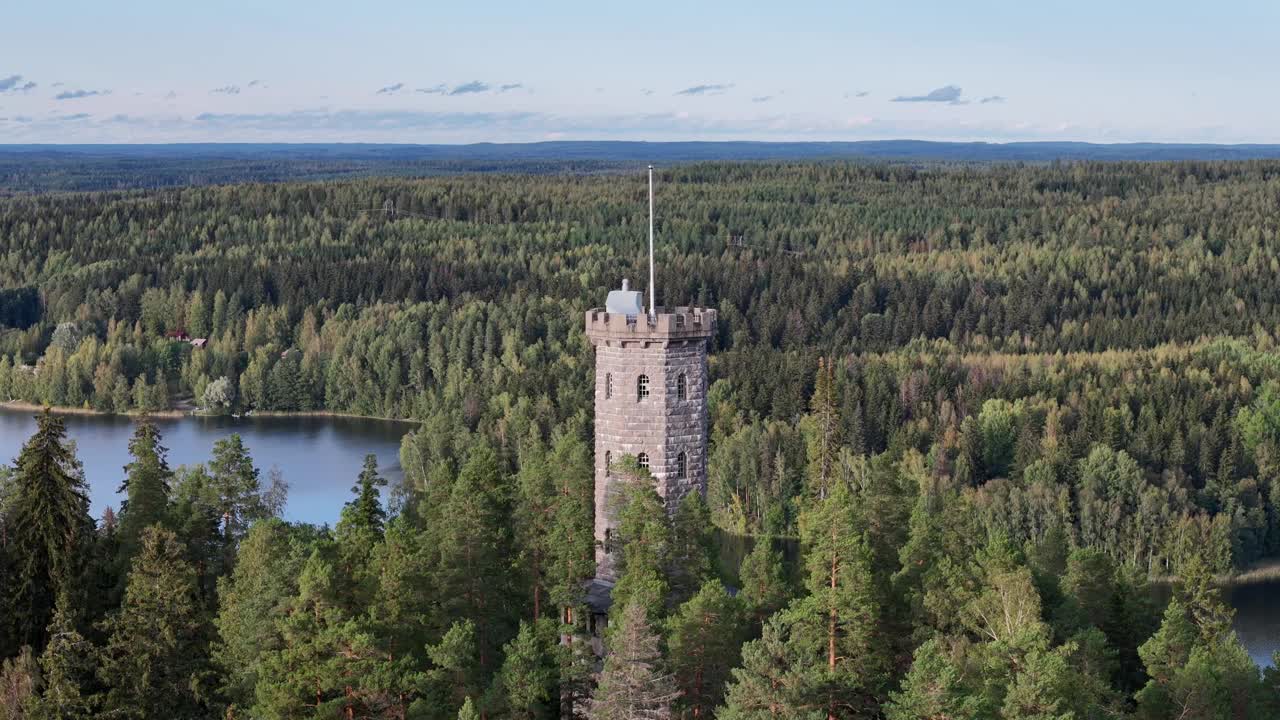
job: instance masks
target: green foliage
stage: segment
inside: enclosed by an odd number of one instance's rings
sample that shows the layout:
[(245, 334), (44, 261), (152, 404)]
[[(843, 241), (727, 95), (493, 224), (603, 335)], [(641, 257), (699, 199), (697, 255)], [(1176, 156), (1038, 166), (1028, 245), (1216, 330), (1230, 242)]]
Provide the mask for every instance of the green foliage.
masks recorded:
[(305, 536), (277, 520), (269, 520), (254, 525), (239, 548), (234, 569), (230, 575), (218, 579), (219, 611), (214, 621), (219, 637), (212, 649), (212, 658), (223, 673), (224, 682), (223, 693), (233, 706), (244, 708), (252, 705), (255, 689), (261, 677), (264, 658), (268, 653), (280, 650), (284, 642), (279, 626), (298, 591), (298, 579), (308, 555)]
[(701, 492), (694, 490), (681, 500), (671, 521), (668, 574), (670, 584), (671, 604), (680, 604), (694, 595), (705, 582), (715, 576), (718, 553), (715, 542), (710, 514)]
[[(665, 612), (670, 586), (671, 527), (664, 502), (653, 488), (654, 482), (646, 469), (623, 466), (614, 472), (624, 475), (621, 497), (616, 498), (618, 524), (614, 533), (614, 553), (619, 553), (617, 581), (612, 591), (613, 606), (624, 608), (634, 604), (643, 609), (649, 622), (656, 622)], [(610, 625), (610, 634), (622, 626)]]
[(142, 546), (129, 573), (122, 607), (103, 622), (101, 628), (107, 639), (99, 660), (99, 678), (109, 688), (103, 702), (103, 712), (123, 717), (196, 716), (206, 713), (211, 702), (212, 678), (206, 657), (211, 630), (197, 601), (196, 573), (183, 556), (183, 549), (172, 532), (154, 526), (143, 531)]
[(746, 627), (743, 602), (730, 595), (718, 580), (711, 579), (685, 603), (678, 607), (667, 621), (667, 647), (670, 667), (680, 691), (675, 707), (682, 717), (709, 717), (722, 701), (731, 669), (738, 665)]
[(769, 538), (760, 537), (755, 539), (750, 553), (744, 558), (739, 570), (740, 594), (746, 609), (755, 620), (757, 626), (763, 625), (764, 619), (781, 609), (791, 597), (793, 590), (787, 577), (781, 553), (774, 549)]
[(46, 629), (52, 618), (57, 597), (65, 595), (80, 603), (82, 597), (82, 574), (89, 551), (93, 523), (88, 513), (87, 489), (80, 466), (66, 437), (63, 421), (47, 411), (38, 417), (37, 430), (19, 452), (7, 502), (4, 539), (7, 557), (14, 566), (3, 588), (12, 636), (20, 644), (42, 649), (47, 639)]
[(540, 627), (522, 622), (516, 636), (504, 649), (505, 659), (494, 679), (494, 684), (490, 691), (490, 713), (516, 720), (535, 720), (554, 716), (560, 700), (554, 696), (557, 687), (558, 671), (551, 649), (556, 636), (547, 630), (551, 627), (543, 622)]
[(127, 496), (121, 505), (117, 538), (119, 543), (119, 566), (122, 578), (140, 547), (142, 533), (148, 527), (166, 521), (172, 473), (166, 459), (167, 449), (161, 445), (162, 437), (155, 424), (144, 418), (138, 424), (129, 445), (132, 462), (125, 466), (126, 477), (119, 491)]
[[(376, 461), (368, 460), (334, 531), (272, 521), (282, 504), (237, 436), (218, 443), (208, 464), (170, 470), (155, 427), (140, 424), (124, 483), (129, 503), (93, 533), (74, 456), (57, 419), (46, 416), (12, 469), (0, 469), (2, 712), (148, 712), (200, 716), (425, 718), (626, 716), (634, 700), (649, 713), (746, 718), (1004, 718), (1255, 717), (1274, 715), (1275, 672), (1264, 684), (1235, 639), (1213, 577), (1280, 554), (1280, 367), (1276, 350), (1277, 164), (1272, 162), (957, 167), (853, 164), (702, 164), (670, 169), (658, 282), (670, 305), (697, 300), (719, 310), (719, 333), (711, 340), (708, 490), (669, 508), (634, 464), (618, 466), (634, 480), (609, 506), (618, 569), (603, 685), (590, 706), (593, 657), (584, 585), (594, 571), (589, 349), (580, 314), (645, 262), (633, 239), (644, 208), (617, 176), (461, 176), (3, 198), (0, 213), (0, 397), (119, 413), (194, 402), (206, 411), (318, 410), (420, 419), (400, 448), (405, 477), (384, 507)], [(711, 526), (756, 538), (733, 599), (717, 584)], [(1162, 625), (1145, 579), (1182, 577)], [(790, 588), (778, 551), (801, 538), (804, 588)], [(396, 213), (359, 213), (389, 201)]]
[(49, 629), (49, 641), (39, 659), (43, 687), (38, 698), (33, 697), (27, 708), (28, 717), (32, 720), (88, 720), (94, 716), (95, 701), (86, 689), (92, 688), (95, 662), (93, 646), (76, 629), (64, 603), (60, 603)]

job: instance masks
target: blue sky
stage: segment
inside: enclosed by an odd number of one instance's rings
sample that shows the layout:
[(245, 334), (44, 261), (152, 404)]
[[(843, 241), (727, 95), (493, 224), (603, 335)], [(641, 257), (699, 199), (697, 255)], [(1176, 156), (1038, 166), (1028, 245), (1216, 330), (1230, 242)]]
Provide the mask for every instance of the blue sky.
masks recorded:
[(445, 143), (560, 139), (713, 140), (851, 140), (872, 139), (1280, 142), (1280, 94), (1275, 91), (1280, 59), (1280, 1), (1199, 2), (1134, 0), (891, 2), (604, 2), (346, 2), (274, 0), (63, 2), (14, 2), (0, 16), (0, 142), (344, 141)]

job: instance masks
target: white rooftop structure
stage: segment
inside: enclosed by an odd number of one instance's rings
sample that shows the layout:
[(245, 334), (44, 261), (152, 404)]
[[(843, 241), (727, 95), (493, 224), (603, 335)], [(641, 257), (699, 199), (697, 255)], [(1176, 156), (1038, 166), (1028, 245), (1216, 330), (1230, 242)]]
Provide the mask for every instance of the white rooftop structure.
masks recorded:
[(634, 316), (645, 315), (643, 293), (629, 289), (629, 282), (624, 277), (621, 290), (610, 291), (606, 300), (606, 312)]

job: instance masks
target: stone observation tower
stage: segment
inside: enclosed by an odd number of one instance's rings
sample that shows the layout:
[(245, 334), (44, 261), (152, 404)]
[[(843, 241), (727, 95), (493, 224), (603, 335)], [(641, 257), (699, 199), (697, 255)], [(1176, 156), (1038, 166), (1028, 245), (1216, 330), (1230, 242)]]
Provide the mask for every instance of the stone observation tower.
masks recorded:
[(596, 351), (595, 399), (595, 529), (597, 574), (594, 592), (607, 588), (616, 580), (617, 551), (610, 546), (617, 522), (612, 501), (625, 478), (616, 477), (609, 466), (630, 455), (652, 475), (670, 513), (688, 492), (706, 492), (707, 432), (707, 342), (716, 330), (716, 310), (693, 307), (656, 307), (652, 293), (652, 171), (650, 167), (650, 305), (646, 311), (642, 292), (631, 290), (624, 278), (621, 289), (609, 292), (605, 307), (586, 311), (585, 332)]

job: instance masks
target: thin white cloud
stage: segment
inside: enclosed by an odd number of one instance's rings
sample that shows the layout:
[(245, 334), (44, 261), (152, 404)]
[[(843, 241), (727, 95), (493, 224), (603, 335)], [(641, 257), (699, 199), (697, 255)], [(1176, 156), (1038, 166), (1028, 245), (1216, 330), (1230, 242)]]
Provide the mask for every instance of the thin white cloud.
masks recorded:
[(23, 82), (23, 76), (18, 74), (14, 74), (6, 77), (0, 77), (0, 93), (25, 93), (37, 87), (36, 83), (32, 81)]
[(109, 90), (90, 90), (76, 89), (78, 90), (64, 91), (55, 95), (54, 99), (60, 101), (79, 99), (96, 96), (108, 95), (112, 92)]
[(490, 90), (490, 85), (481, 81), (476, 80), (470, 82), (464, 83), (453, 88), (448, 94), (451, 96), (456, 96), (470, 94), (484, 93)]
[(674, 95), (695, 96), (721, 94), (733, 87), (732, 83), (727, 84), (705, 84), (688, 87), (676, 92)]
[(962, 104), (966, 101), (961, 100), (962, 88), (954, 85), (948, 85), (943, 87), (935, 89), (924, 95), (906, 96), (893, 97), (892, 102), (904, 103), (933, 103)]

